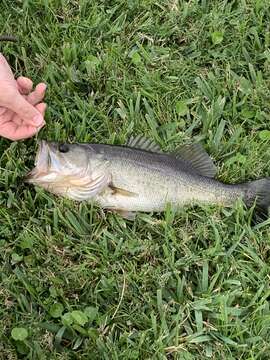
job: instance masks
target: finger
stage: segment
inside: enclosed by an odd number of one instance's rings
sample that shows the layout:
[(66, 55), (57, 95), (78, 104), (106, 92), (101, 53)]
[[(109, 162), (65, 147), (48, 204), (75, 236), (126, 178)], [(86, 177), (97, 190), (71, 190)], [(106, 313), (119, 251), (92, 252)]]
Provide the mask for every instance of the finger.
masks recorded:
[(14, 136), (16, 140), (21, 140), (29, 138), (33, 136), (39, 132), (40, 128), (35, 127), (28, 125), (24, 126), (19, 126), (13, 135)]
[(40, 126), (44, 121), (43, 115), (22, 96), (18, 94), (7, 106), (10, 110), (12, 110), (27, 124), (33, 126)]
[(23, 124), (23, 120), (18, 116), (17, 115), (13, 116), (12, 120), (9, 121), (13, 121), (17, 126), (21, 126)]
[(20, 93), (24, 95), (28, 95), (31, 91), (33, 87), (33, 81), (32, 83), (31, 79), (21, 76), (16, 80), (17, 82), (17, 86)]
[(39, 104), (35, 106), (37, 110), (41, 113), (44, 118), (45, 115), (45, 110), (46, 112), (47, 104), (45, 103), (39, 103)]
[(0, 80), (5, 80), (10, 79), (8, 80), (14, 79), (12, 71), (7, 61), (4, 56), (0, 53)]
[(30, 93), (27, 97), (27, 100), (30, 104), (35, 105), (36, 105), (42, 101), (45, 95), (46, 87), (46, 85), (42, 83), (41, 83), (37, 85), (34, 91)]
[[(43, 115), (43, 117), (45, 116), (45, 112), (47, 107), (47, 104), (45, 103), (38, 103), (40, 104), (36, 105), (36, 109)], [(41, 128), (45, 126), (45, 120), (38, 128), (37, 126), (37, 128), (39, 132)]]
[(35, 127), (28, 125), (18, 126), (14, 123), (13, 122), (9, 122), (4, 125), (0, 130), (0, 135), (13, 141), (25, 139), (34, 136), (40, 130), (36, 127)]
[(0, 124), (2, 119), (2, 118), (4, 114), (5, 114), (9, 111), (11, 110), (9, 110), (4, 107), (1, 107), (0, 105)]
[[(13, 122), (17, 125), (19, 126), (23, 125), (27, 125), (27, 123), (24, 123), (23, 119), (17, 115), (13, 115), (12, 117), (12, 114), (10, 110), (7, 110), (7, 112), (10, 112), (10, 119), (13, 119), (6, 122), (8, 122), (12, 121)], [(47, 105), (44, 103), (40, 103), (34, 107), (40, 112), (40, 114), (44, 117)], [(43, 125), (41, 125), (42, 128), (45, 124), (45, 121)], [(8, 115), (7, 113), (7, 119), (8, 117), (9, 113)]]

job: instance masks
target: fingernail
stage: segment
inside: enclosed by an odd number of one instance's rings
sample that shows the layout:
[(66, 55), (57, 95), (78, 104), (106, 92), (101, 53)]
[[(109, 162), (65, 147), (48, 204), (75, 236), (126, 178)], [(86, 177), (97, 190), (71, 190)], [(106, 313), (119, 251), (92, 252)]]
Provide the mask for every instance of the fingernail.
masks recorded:
[(42, 115), (36, 115), (33, 119), (33, 120), (37, 126), (40, 126), (44, 121), (44, 120)]
[(47, 85), (44, 83), (39, 83), (38, 86), (42, 85), (43, 89), (44, 92), (47, 88)]

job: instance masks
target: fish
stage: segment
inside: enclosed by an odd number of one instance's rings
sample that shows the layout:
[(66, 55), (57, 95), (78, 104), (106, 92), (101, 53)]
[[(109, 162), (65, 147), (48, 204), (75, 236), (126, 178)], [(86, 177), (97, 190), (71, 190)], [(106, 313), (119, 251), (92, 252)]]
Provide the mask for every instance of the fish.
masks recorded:
[(172, 152), (163, 152), (158, 144), (142, 135), (132, 136), (124, 145), (117, 145), (90, 143), (64, 143), (42, 140), (38, 140), (38, 149), (36, 154), (34, 168), (26, 174), (25, 182), (42, 188), (51, 193), (79, 202), (93, 202), (102, 208), (117, 213), (126, 219), (134, 220), (138, 212), (153, 213), (164, 211), (169, 204), (176, 211), (184, 206), (204, 204), (232, 207), (238, 199), (242, 200), (248, 208), (256, 204), (256, 212), (267, 217), (270, 203), (270, 178), (265, 177), (257, 180), (236, 184), (226, 184), (216, 179), (217, 168), (212, 159), (205, 150), (201, 143), (184, 144)]

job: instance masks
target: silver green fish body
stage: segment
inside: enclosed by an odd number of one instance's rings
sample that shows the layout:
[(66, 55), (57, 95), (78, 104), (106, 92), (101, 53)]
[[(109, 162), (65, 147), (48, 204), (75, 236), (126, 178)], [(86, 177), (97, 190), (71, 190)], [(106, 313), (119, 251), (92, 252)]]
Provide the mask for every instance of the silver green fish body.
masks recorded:
[(94, 201), (103, 208), (125, 213), (141, 211), (146, 212), (156, 212), (163, 211), (169, 203), (175, 208), (190, 204), (202, 203), (209, 204), (219, 204), (227, 206), (231, 206), (237, 199), (241, 198), (250, 206), (257, 196), (263, 206), (268, 205), (269, 191), (269, 179), (263, 179), (248, 183), (230, 185), (224, 184), (214, 179), (214, 166), (207, 154), (199, 151), (195, 148), (185, 149), (177, 155), (155, 152), (143, 149), (126, 146), (119, 146), (99, 144), (60, 144), (41, 141), (39, 151), (36, 157), (36, 166), (28, 175), (27, 182), (38, 185), (55, 194), (79, 201)]
[(169, 202), (174, 208), (192, 203), (232, 204), (239, 196), (244, 195), (245, 190), (243, 186), (235, 185), (225, 185), (213, 179), (190, 172), (181, 161), (173, 159), (167, 155), (149, 153), (141, 150), (103, 145), (94, 145), (94, 149), (100, 153), (103, 153), (105, 158), (109, 161), (108, 170), (112, 176), (112, 183), (116, 188), (125, 189), (135, 194), (134, 196), (126, 196), (120, 193), (116, 196), (110, 191), (106, 191), (97, 195), (96, 200), (102, 207), (121, 209), (128, 211), (163, 211)]

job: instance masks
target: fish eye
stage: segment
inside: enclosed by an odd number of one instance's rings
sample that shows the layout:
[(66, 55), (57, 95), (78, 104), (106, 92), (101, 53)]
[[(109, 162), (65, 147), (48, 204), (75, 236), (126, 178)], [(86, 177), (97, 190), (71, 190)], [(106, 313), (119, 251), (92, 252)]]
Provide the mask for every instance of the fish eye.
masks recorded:
[(66, 144), (60, 144), (58, 149), (60, 149), (58, 150), (62, 153), (67, 153), (69, 150), (69, 146)]

